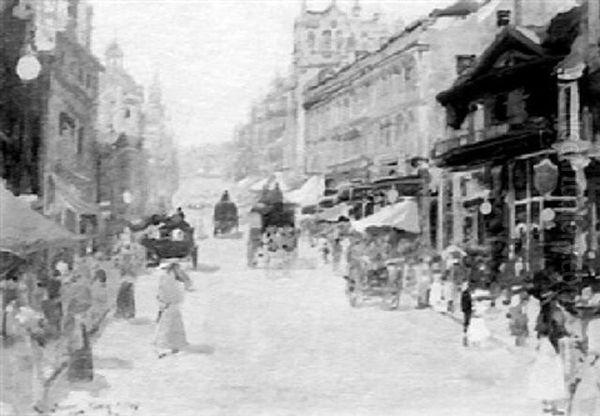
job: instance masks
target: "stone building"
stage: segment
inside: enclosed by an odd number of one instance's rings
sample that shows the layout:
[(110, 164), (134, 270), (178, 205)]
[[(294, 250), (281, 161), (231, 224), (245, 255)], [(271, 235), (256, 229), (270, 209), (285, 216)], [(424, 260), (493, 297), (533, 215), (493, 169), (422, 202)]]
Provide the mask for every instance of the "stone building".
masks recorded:
[(529, 273), (553, 267), (566, 279), (575, 278), (585, 261), (586, 253), (594, 260), (598, 252), (597, 209), (599, 167), (597, 157), (598, 108), (597, 104), (598, 34), (600, 14), (595, 2), (579, 6), (566, 2), (549, 2), (537, 2), (539, 10), (530, 9), (536, 20), (527, 20), (527, 15), (517, 13), (514, 22), (503, 29), (481, 55), (474, 66), (437, 97), (446, 108), (448, 129), (445, 138), (436, 143), (433, 154), (437, 164), (447, 171), (448, 180), (441, 182), (442, 190), (438, 195), (441, 220), (438, 229), (438, 245), (440, 249), (452, 244), (479, 251), (489, 257), (491, 278), (520, 277), (522, 272)]
[(146, 201), (148, 196), (147, 167), (147, 155), (144, 147), (143, 130), (144, 116), (143, 112), (144, 100), (144, 90), (123, 67), (124, 54), (115, 40), (107, 48), (105, 54), (106, 69), (100, 80), (99, 116), (98, 121), (98, 139), (101, 157), (100, 176), (100, 199), (107, 216), (116, 222), (126, 218), (131, 220), (147, 214)]
[(306, 166), (306, 152), (305, 111), (302, 105), (304, 99), (303, 91), (307, 84), (316, 77), (323, 77), (345, 65), (349, 64), (359, 57), (376, 50), (385, 43), (395, 28), (391, 27), (385, 20), (381, 13), (376, 13), (370, 16), (366, 16), (358, 0), (356, 0), (351, 10), (347, 12), (340, 9), (335, 0), (324, 10), (318, 11), (308, 9), (306, 1), (302, 0), (300, 14), (295, 23), (294, 31), (293, 75), (295, 87), (295, 95), (294, 99), (297, 104), (295, 119), (295, 133), (287, 145), (293, 149), (287, 152), (294, 157), (294, 168), (304, 174)]
[[(456, 76), (468, 69), (482, 51), (504, 27), (512, 23), (516, 13), (518, 18), (531, 15), (540, 18), (538, 13), (520, 8), (515, 12), (513, 0), (480, 3), (460, 2), (445, 9), (432, 11), (429, 16), (413, 23), (392, 37), (379, 49), (362, 57), (353, 63), (308, 85), (304, 92), (304, 107), (306, 111), (307, 172), (327, 174), (330, 184), (353, 180), (374, 181), (391, 176), (397, 177), (395, 186), (400, 195), (414, 194), (414, 184), (420, 180), (419, 171), (429, 160), (433, 144), (446, 133), (444, 113), (435, 98), (435, 94), (451, 85)], [(434, 217), (424, 202), (422, 212), (425, 222)], [(430, 238), (435, 241), (435, 227), (432, 226)], [(546, 16), (552, 16), (556, 12), (548, 10)], [(430, 184), (431, 191), (436, 192), (434, 184)]]
[(144, 113), (144, 127), (143, 131), (144, 141), (144, 148), (148, 156), (147, 174), (148, 186), (148, 198), (146, 202), (147, 211), (164, 213), (172, 209), (172, 199), (179, 186), (179, 171), (177, 153), (173, 135), (169, 129), (165, 106), (163, 105), (162, 89), (158, 76), (155, 76), (149, 88)]
[(268, 92), (260, 101), (254, 104), (251, 110), (248, 122), (237, 128), (235, 141), (238, 148), (237, 172), (235, 176), (240, 178), (251, 174), (258, 175), (262, 174), (267, 175), (276, 171), (290, 170), (293, 155), (287, 152), (291, 149), (285, 145), (292, 139), (295, 129), (295, 120), (294, 87), (291, 77), (279, 77), (274, 79)]

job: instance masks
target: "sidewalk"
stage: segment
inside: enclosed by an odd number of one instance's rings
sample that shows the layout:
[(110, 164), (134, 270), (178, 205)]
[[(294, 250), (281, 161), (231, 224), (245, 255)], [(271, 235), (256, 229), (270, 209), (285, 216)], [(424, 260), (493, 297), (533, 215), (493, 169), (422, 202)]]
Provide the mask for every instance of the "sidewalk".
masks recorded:
[[(529, 335), (524, 346), (519, 347), (515, 345), (515, 337), (511, 335), (508, 327), (509, 321), (507, 316), (510, 305), (505, 305), (499, 300), (494, 307), (487, 310), (484, 317), (487, 326), (491, 333), (491, 338), (492, 342), (505, 347), (514, 353), (525, 354), (533, 358), (535, 355), (536, 342), (533, 329), (535, 320), (537, 314), (531, 304), (528, 311), (529, 325)], [(461, 311), (454, 311), (453, 313), (447, 312), (437, 312), (450, 318), (462, 326), (463, 322), (463, 315)]]

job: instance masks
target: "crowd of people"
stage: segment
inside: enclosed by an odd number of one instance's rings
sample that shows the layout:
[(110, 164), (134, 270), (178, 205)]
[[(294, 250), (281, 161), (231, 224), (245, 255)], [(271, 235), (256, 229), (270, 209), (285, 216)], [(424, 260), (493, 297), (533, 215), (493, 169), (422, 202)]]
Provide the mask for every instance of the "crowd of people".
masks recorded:
[[(475, 348), (489, 346), (492, 334), (487, 317), (505, 313), (504, 331), (513, 338), (515, 348), (535, 347), (535, 360), (529, 373), (529, 397), (540, 401), (544, 412), (557, 415), (562, 414), (600, 416), (600, 279), (593, 276), (584, 281), (583, 288), (570, 305), (565, 303), (561, 289), (567, 286), (557, 271), (551, 268), (541, 269), (534, 273), (525, 273), (522, 265), (516, 262), (517, 270), (509, 270), (514, 264), (503, 264), (499, 267), (504, 276), (514, 276), (504, 281), (493, 278), (484, 257), (460, 251), (438, 254), (425, 250), (405, 235), (393, 230), (374, 230), (363, 234), (352, 231), (345, 220), (335, 223), (320, 223), (304, 224), (303, 228), (311, 245), (317, 248), (324, 263), (332, 264), (334, 270), (349, 280), (363, 279), (363, 284), (374, 270), (384, 270), (387, 281), (397, 280), (402, 292), (408, 294), (416, 308), (430, 308), (435, 311), (458, 317), (462, 315), (464, 346)], [(576, 305), (586, 305), (594, 316), (583, 317)]]

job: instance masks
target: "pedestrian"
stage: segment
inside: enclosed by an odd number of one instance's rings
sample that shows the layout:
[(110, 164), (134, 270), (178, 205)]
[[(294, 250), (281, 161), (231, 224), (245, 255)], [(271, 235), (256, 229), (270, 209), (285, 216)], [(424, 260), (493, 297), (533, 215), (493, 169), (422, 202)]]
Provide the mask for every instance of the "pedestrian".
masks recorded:
[(429, 303), (433, 309), (437, 312), (441, 312), (445, 311), (444, 304), (444, 289), (441, 272), (438, 265), (434, 265), (432, 269), (432, 282), (430, 288)]
[(179, 265), (177, 260), (167, 260), (162, 267), (162, 275), (160, 280), (157, 298), (159, 305), (159, 309), (157, 321), (157, 326), (154, 344), (159, 350), (159, 358), (165, 357), (169, 352), (173, 354), (178, 353), (187, 343), (183, 321), (180, 309), (184, 299), (183, 283), (178, 276), (177, 269)]
[(544, 413), (550, 413), (554, 415), (565, 414), (558, 408), (564, 403), (568, 396), (564, 378), (564, 368), (562, 360), (560, 356), (556, 351), (548, 336), (542, 336), (539, 340), (535, 361), (529, 373), (528, 392), (529, 397), (540, 402), (543, 408)]
[(117, 302), (115, 316), (116, 318), (131, 319), (135, 317), (135, 303), (134, 282), (134, 278), (128, 274), (123, 270), (121, 270), (121, 284), (117, 295), (116, 304)]
[(510, 307), (507, 316), (509, 319), (509, 328), (511, 335), (515, 337), (515, 346), (523, 346), (529, 334), (528, 327), (528, 319), (526, 311), (526, 304), (519, 295), (514, 305)]
[(485, 319), (485, 313), (488, 308), (487, 301), (482, 294), (478, 295), (476, 290), (472, 295), (473, 302), (471, 320), (467, 332), (467, 339), (468, 345), (483, 346), (490, 337), (491, 333), (486, 324)]
[(418, 295), (417, 308), (425, 308), (430, 305), (429, 296), (430, 298), (431, 275), (431, 271), (428, 262), (423, 258), (421, 258), (417, 269), (418, 289)]
[(472, 299), (469, 283), (467, 282), (463, 282), (461, 296), (461, 308), (463, 315), (463, 345), (467, 347), (468, 343), (467, 334), (470, 323), (473, 310)]

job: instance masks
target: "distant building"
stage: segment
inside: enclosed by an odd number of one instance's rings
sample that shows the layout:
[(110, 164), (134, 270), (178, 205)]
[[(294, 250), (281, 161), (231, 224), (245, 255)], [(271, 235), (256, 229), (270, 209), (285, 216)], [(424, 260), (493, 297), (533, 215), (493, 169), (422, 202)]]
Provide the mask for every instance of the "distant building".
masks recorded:
[(123, 67), (124, 54), (115, 40), (107, 48), (105, 54), (106, 69), (100, 80), (98, 131), (98, 145), (101, 157), (100, 176), (100, 199), (106, 215), (116, 222), (123, 219), (134, 219), (147, 214), (146, 203), (148, 196), (147, 163), (148, 158), (144, 146), (143, 130), (144, 116), (144, 90)]
[(148, 199), (145, 204), (151, 212), (166, 212), (172, 209), (172, 199), (179, 186), (179, 170), (177, 153), (172, 132), (168, 129), (166, 113), (162, 97), (162, 88), (157, 75), (148, 90), (148, 94), (144, 112), (145, 116), (144, 129), (144, 148), (148, 155)]

